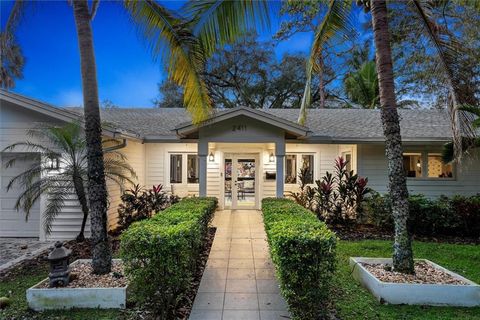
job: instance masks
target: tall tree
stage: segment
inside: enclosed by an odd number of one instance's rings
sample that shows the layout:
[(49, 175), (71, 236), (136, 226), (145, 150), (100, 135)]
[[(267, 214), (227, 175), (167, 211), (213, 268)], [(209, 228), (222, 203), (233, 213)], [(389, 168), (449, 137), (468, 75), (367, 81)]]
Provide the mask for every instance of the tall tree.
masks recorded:
[(111, 252), (107, 230), (107, 190), (105, 178), (105, 171), (102, 146), (102, 132), (99, 103), (97, 76), (92, 33), (91, 22), (94, 16), (99, 2), (93, 2), (92, 9), (89, 8), (87, 0), (77, 0), (72, 2), (79, 47), (80, 52), (81, 70), (85, 124), (85, 131), (88, 165), (88, 196), (91, 213), (91, 230), (93, 246), (92, 259), (92, 266), (95, 273), (100, 274), (104, 274), (110, 272), (111, 268)]
[[(213, 106), (223, 108), (230, 108), (240, 106), (256, 108), (298, 108), (303, 94), (303, 89), (305, 81), (304, 66), (306, 59), (302, 54), (285, 54), (279, 59), (273, 50), (274, 44), (270, 42), (258, 42), (256, 35), (248, 35), (230, 46), (220, 49), (207, 60), (205, 70), (202, 74), (203, 78), (209, 89)], [(160, 97), (154, 103), (159, 107), (179, 107), (183, 106), (181, 87), (168, 80), (159, 85)], [(317, 85), (319, 78), (314, 78), (315, 89), (312, 95), (312, 103), (315, 107), (319, 106), (321, 98), (320, 90)], [(329, 75), (333, 74), (332, 68), (326, 68), (325, 72)], [(332, 76), (328, 81), (334, 80)]]
[[(413, 273), (413, 253), (406, 223), (409, 214), (408, 193), (403, 168), (401, 136), (394, 85), (392, 55), (391, 51), (387, 4), (385, 0), (362, 0), (357, 2), (365, 7), (366, 11), (372, 9), (372, 23), (375, 42), (376, 63), (378, 74), (379, 89), (382, 123), (385, 139), (385, 146), (388, 163), (390, 193), (393, 204), (393, 213), (395, 224), (395, 237), (393, 257), (393, 268), (399, 272)], [(461, 104), (467, 102), (470, 98), (462, 88), (464, 77), (455, 59), (462, 48), (453, 36), (445, 38), (441, 28), (437, 26), (430, 16), (428, 7), (416, 0), (412, 0), (410, 3), (416, 11), (418, 17), (425, 27), (428, 36), (441, 61), (442, 70), (446, 76), (449, 93), (449, 100), (452, 117), (452, 127), (456, 156), (461, 153), (463, 136), (475, 136), (475, 132), (471, 127), (471, 116), (458, 109)], [(326, 41), (341, 32), (348, 34), (352, 32), (352, 25), (348, 19), (350, 7), (347, 2), (330, 0), (329, 9), (322, 22), (316, 30), (307, 69), (307, 82), (299, 122), (305, 121), (306, 109), (310, 102), (310, 86), (311, 74), (316, 66), (316, 56)]]
[[(282, 41), (289, 40), (294, 34), (308, 32), (314, 32), (317, 26), (326, 12), (328, 8), (325, 1), (309, 0), (299, 0), (297, 1), (283, 1), (280, 13), (288, 17), (288, 19), (281, 21), (280, 28), (274, 36), (275, 39)], [(339, 52), (345, 49), (338, 49), (343, 47), (337, 43), (326, 43), (318, 53), (317, 58), (317, 62), (319, 67), (315, 75), (318, 79), (317, 83), (313, 87), (318, 88), (318, 107), (322, 108), (326, 107), (326, 100), (328, 96), (328, 86), (335, 79), (342, 75), (337, 68), (336, 73), (328, 72), (328, 67), (335, 63), (339, 63), (339, 58), (344, 56), (346, 52)]]
[[(389, 23), (391, 27), (392, 52), (395, 63), (394, 70), (396, 80), (397, 96), (402, 97), (416, 97), (429, 107), (444, 108), (447, 104), (449, 88), (445, 73), (438, 71), (442, 63), (436, 51), (431, 49), (431, 40), (425, 29), (423, 22), (419, 20), (418, 9), (406, 2), (395, 2), (391, 7), (389, 18)], [(470, 96), (475, 97), (476, 101), (470, 101), (471, 104), (478, 104), (480, 97), (480, 41), (480, 12), (468, 6), (461, 6), (452, 1), (428, 1), (426, 11), (440, 36), (447, 39), (453, 35), (457, 38), (463, 48), (457, 55), (458, 62), (456, 66), (464, 76), (465, 82), (461, 90), (471, 91)]]
[(393, 67), (390, 43), (387, 6), (385, 0), (370, 1), (372, 17), (372, 21), (375, 43), (376, 60), (378, 68), (379, 95), (380, 99), (382, 125), (385, 138), (385, 147), (388, 165), (389, 188), (392, 201), (392, 210), (395, 226), (395, 235), (393, 259), (393, 266), (396, 271), (407, 273), (414, 273), (414, 267), (413, 254), (410, 235), (407, 228), (407, 222), (409, 215), (408, 191), (403, 166), (403, 152), (399, 118), (397, 110), (395, 90), (394, 86)]

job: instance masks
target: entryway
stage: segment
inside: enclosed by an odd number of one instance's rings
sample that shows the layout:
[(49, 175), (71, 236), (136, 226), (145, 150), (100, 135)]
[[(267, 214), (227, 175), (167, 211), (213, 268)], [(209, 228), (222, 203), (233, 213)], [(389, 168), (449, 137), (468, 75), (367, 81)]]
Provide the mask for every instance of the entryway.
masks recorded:
[(239, 319), (259, 320), (276, 319), (290, 319), (290, 315), (287, 309), (287, 304), (281, 295), (273, 264), (270, 258), (269, 249), (265, 234), (261, 212), (257, 210), (218, 210), (211, 224), (217, 228), (215, 236), (204, 273), (193, 306), (189, 320), (216, 320)]
[(226, 209), (254, 209), (258, 208), (258, 183), (259, 161), (259, 154), (238, 154), (226, 153), (224, 157), (224, 205)]

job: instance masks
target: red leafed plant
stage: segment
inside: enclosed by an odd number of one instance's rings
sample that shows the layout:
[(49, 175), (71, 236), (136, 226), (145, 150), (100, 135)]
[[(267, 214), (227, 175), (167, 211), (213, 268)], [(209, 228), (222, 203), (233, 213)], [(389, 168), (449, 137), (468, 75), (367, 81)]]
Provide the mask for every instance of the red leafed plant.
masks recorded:
[(137, 184), (125, 192), (121, 197), (122, 202), (119, 206), (118, 210), (119, 216), (119, 229), (124, 230), (133, 222), (149, 218), (154, 214), (159, 212), (174, 203), (178, 202), (178, 197), (173, 195), (168, 194), (163, 190), (163, 186), (160, 184), (156, 186), (154, 184), (151, 189), (146, 189)]
[(316, 213), (318, 218), (332, 224), (347, 224), (354, 221), (363, 208), (362, 203), (364, 201), (365, 195), (372, 191), (367, 186), (368, 182), (368, 178), (360, 177), (351, 170), (347, 170), (348, 161), (339, 156), (335, 161), (334, 169), (334, 173), (326, 172), (326, 175), (320, 180), (315, 180), (315, 187), (309, 186), (307, 182), (313, 180), (307, 175), (311, 172), (306, 168), (302, 168), (299, 173), (300, 187), (300, 192), (289, 192), (289, 196), (293, 198), (297, 203)]

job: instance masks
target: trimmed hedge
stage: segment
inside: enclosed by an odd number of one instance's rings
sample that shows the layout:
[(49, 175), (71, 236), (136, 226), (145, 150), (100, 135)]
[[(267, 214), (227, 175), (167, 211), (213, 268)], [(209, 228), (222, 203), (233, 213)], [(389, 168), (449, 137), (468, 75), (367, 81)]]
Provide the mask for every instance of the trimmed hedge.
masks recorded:
[(276, 267), (277, 275), (280, 281), (281, 291), (287, 302), (293, 319), (319, 319), (325, 314), (328, 303), (332, 278), (335, 270), (336, 258), (335, 254), (336, 244), (336, 235), (310, 211), (288, 199), (267, 198), (262, 200), (262, 205), (265, 227), (273, 261)]
[[(436, 199), (430, 199), (422, 195), (412, 195), (409, 197), (410, 215), (408, 222), (411, 234), (426, 236), (446, 236), (469, 237), (477, 238), (480, 237), (480, 195), (468, 196), (455, 195), (451, 197), (443, 196)], [(383, 229), (390, 230), (394, 228), (391, 205), (389, 195), (374, 194), (365, 201), (363, 214), (359, 222), (371, 224)]]
[(191, 285), (199, 255), (208, 229), (208, 225), (217, 206), (217, 198), (185, 198), (178, 203), (168, 208), (149, 219), (133, 223), (121, 236), (121, 242), (120, 253), (125, 265), (125, 271), (130, 280), (132, 292), (139, 303), (146, 304), (159, 314), (161, 319), (171, 318), (177, 304), (183, 298)]

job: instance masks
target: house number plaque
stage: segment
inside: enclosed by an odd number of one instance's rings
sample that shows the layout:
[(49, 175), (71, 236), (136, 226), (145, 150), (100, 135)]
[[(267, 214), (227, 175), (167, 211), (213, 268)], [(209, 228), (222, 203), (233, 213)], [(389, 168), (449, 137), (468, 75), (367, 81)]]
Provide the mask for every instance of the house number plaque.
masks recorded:
[(247, 125), (242, 124), (240, 125), (233, 125), (232, 128), (232, 132), (240, 131), (243, 132), (247, 131)]

